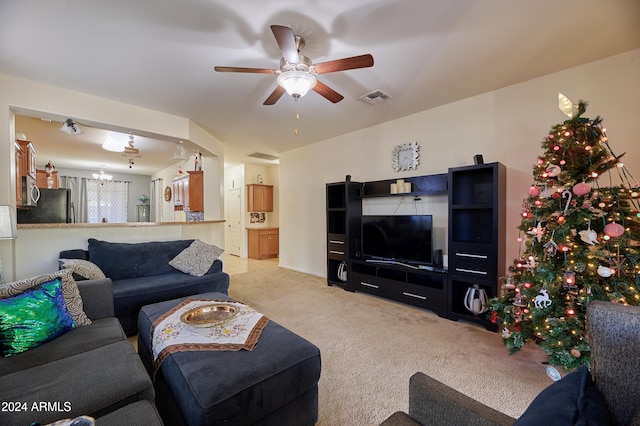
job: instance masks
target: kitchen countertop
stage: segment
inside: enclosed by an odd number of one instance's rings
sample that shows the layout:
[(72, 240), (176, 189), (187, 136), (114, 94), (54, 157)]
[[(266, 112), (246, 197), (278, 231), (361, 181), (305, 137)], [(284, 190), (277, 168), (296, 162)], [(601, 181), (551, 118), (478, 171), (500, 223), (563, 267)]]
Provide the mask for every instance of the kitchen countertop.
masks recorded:
[(210, 224), (223, 223), (227, 220), (219, 219), (221, 220), (209, 220), (197, 222), (132, 222), (110, 223), (50, 223), (28, 224), (17, 224), (17, 229), (47, 229), (70, 228), (94, 228), (98, 227), (102, 228), (111, 227), (148, 227), (174, 225), (189, 225)]

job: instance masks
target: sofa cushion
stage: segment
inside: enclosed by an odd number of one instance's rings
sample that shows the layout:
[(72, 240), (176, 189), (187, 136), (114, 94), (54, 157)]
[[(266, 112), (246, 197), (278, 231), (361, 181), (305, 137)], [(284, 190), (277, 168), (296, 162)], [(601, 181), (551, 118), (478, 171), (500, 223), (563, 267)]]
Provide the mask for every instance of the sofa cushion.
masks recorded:
[(640, 411), (638, 401), (640, 393), (640, 329), (640, 306), (634, 306), (602, 301), (592, 301), (587, 306), (587, 329), (589, 334), (591, 354), (591, 370), (593, 379), (608, 405), (615, 424), (627, 424), (640, 425)]
[(102, 271), (98, 266), (91, 262), (86, 260), (80, 259), (59, 259), (60, 264), (63, 269), (68, 269), (72, 271), (73, 275), (76, 280), (79, 279), (75, 276), (78, 276), (82, 279), (89, 280), (107, 278)]
[(124, 279), (159, 275), (174, 271), (173, 267), (169, 265), (169, 261), (191, 244), (194, 240), (182, 240), (155, 242), (127, 243), (112, 243), (91, 238), (88, 241), (89, 259), (103, 271), (105, 275), (114, 281)]
[(227, 294), (229, 286), (229, 276), (225, 273), (208, 274), (198, 277), (188, 275), (171, 268), (172, 272), (154, 276), (119, 280), (113, 283), (113, 293), (115, 314), (119, 319), (127, 335), (131, 335), (137, 333), (137, 319), (140, 308), (145, 305), (152, 303), (209, 292), (218, 292)]
[(513, 426), (535, 426), (547, 424), (560, 425), (580, 425), (584, 426), (591, 425), (605, 426), (611, 424), (610, 416), (605, 402), (591, 378), (590, 373), (586, 366), (581, 367), (544, 389), (532, 402), (519, 419), (515, 422)]
[(188, 247), (183, 250), (169, 262), (169, 265), (184, 273), (196, 276), (201, 276), (207, 273), (215, 261), (225, 251), (214, 245), (210, 245), (201, 241), (196, 239)]
[(128, 405), (97, 419), (96, 420), (97, 426), (112, 426), (133, 425), (156, 426), (163, 426), (163, 423), (154, 404), (148, 400), (142, 400)]
[(37, 288), (13, 297), (0, 300), (0, 350), (5, 357), (12, 356), (36, 347), (74, 328), (75, 324), (66, 306), (62, 292), (62, 283), (60, 277)]
[(65, 250), (60, 252), (59, 254), (59, 258), (70, 259), (76, 259), (89, 260), (89, 255), (88, 250), (80, 249), (72, 249), (70, 250)]
[(0, 425), (28, 425), (34, 422), (44, 424), (57, 420), (62, 417), (76, 417), (82, 415), (87, 415), (97, 418), (136, 401), (147, 399), (153, 401), (154, 395), (152, 382), (132, 345), (127, 341), (121, 341), (69, 357), (4, 376), (0, 382), (0, 391), (3, 401), (19, 401), (30, 408), (41, 402), (58, 405), (69, 410), (62, 413), (57, 410), (30, 410), (19, 412), (0, 411)]
[(62, 290), (66, 305), (72, 317), (78, 326), (84, 326), (90, 324), (91, 320), (88, 318), (83, 309), (83, 302), (76, 283), (72, 276), (71, 270), (62, 270), (49, 274), (42, 275), (18, 281), (0, 285), (0, 299), (17, 295), (59, 277), (62, 279)]

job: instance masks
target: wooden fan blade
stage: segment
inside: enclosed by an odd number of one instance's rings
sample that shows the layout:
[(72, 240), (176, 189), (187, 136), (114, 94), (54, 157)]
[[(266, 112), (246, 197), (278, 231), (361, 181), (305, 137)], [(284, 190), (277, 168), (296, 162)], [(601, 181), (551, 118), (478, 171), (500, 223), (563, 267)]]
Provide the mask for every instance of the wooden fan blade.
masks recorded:
[(280, 98), (285, 92), (285, 89), (278, 85), (274, 90), (264, 102), (263, 105), (274, 105)]
[(276, 70), (271, 69), (257, 68), (232, 67), (223, 66), (214, 66), (214, 70), (218, 72), (231, 72), (252, 73), (275, 74)]
[(288, 27), (277, 25), (271, 25), (271, 29), (279, 46), (285, 61), (296, 64), (300, 62), (300, 60), (294, 34), (292, 29)]
[(323, 83), (318, 80), (313, 90), (333, 103), (336, 103), (342, 100), (344, 97)]
[(353, 69), (364, 68), (373, 66), (374, 62), (372, 55), (366, 54), (352, 57), (329, 61), (317, 64), (314, 66), (316, 74), (323, 74), (340, 71)]

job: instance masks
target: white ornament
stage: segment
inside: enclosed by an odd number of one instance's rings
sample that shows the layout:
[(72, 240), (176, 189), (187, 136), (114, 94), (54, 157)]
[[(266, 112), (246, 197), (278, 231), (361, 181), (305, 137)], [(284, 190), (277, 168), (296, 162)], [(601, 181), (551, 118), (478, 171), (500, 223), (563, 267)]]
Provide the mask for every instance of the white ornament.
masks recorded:
[(581, 231), (577, 234), (579, 234), (582, 241), (588, 244), (593, 245), (593, 244), (598, 242), (597, 239), (597, 233), (589, 228), (589, 229)]
[(550, 306), (551, 304), (551, 299), (549, 298), (548, 291), (545, 289), (541, 289), (539, 295), (535, 297), (534, 304), (536, 308), (546, 308)]
[(597, 271), (598, 275), (605, 278), (611, 277), (615, 272), (615, 270), (611, 268), (601, 265), (599, 265)]

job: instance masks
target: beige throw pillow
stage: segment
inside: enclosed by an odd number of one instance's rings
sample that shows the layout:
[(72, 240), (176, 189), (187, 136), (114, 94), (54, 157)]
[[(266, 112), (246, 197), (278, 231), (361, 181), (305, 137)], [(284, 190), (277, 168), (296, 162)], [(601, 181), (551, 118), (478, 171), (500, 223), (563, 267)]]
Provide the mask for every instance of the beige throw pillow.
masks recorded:
[(89, 261), (81, 259), (59, 259), (62, 265), (62, 269), (70, 269), (74, 273), (88, 280), (97, 279), (102, 279), (106, 277), (102, 270), (95, 264)]
[(170, 261), (169, 265), (184, 273), (196, 276), (201, 276), (207, 273), (213, 263), (224, 251), (224, 250), (214, 245), (210, 245), (196, 239), (190, 246), (186, 248)]

